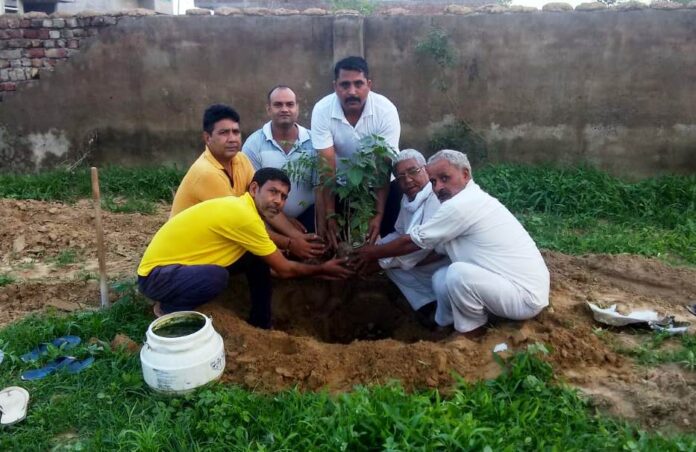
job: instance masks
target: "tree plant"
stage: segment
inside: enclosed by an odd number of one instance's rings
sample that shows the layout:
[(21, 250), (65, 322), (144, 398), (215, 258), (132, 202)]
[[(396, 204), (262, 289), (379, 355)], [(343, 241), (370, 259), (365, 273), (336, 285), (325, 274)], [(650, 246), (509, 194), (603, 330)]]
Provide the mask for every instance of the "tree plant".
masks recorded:
[(284, 169), (293, 181), (306, 183), (316, 171), (323, 175), (321, 184), (326, 187), (331, 187), (343, 207), (340, 211), (332, 215), (339, 227), (339, 240), (344, 248), (351, 248), (358, 247), (364, 244), (367, 233), (369, 220), (375, 215), (376, 188), (384, 185), (389, 179), (392, 162), (396, 155), (396, 151), (388, 144), (384, 138), (377, 135), (371, 135), (361, 139), (359, 150), (350, 158), (344, 158), (340, 159), (343, 164), (338, 168), (333, 176), (329, 176), (326, 168), (322, 166), (318, 159), (305, 155), (298, 159), (285, 165)]

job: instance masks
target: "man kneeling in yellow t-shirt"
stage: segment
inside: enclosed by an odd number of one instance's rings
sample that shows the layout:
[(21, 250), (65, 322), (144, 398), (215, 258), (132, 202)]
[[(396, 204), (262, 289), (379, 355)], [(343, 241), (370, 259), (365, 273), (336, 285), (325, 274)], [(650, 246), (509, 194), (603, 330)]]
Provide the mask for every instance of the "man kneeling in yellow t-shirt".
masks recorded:
[(252, 307), (248, 322), (262, 328), (271, 328), (271, 290), (270, 267), (280, 277), (319, 276), (329, 279), (344, 279), (354, 273), (342, 265), (346, 259), (334, 259), (315, 266), (287, 260), (270, 239), (263, 222), (282, 211), (290, 189), (290, 182), (284, 171), (273, 168), (261, 168), (255, 173), (247, 193), (239, 197), (229, 196), (204, 201), (183, 211), (166, 222), (155, 235), (147, 248), (137, 271), (139, 289), (146, 296), (158, 302), (154, 311), (158, 315), (175, 311), (190, 310), (213, 299), (227, 287), (229, 274), (245, 273), (249, 284)]

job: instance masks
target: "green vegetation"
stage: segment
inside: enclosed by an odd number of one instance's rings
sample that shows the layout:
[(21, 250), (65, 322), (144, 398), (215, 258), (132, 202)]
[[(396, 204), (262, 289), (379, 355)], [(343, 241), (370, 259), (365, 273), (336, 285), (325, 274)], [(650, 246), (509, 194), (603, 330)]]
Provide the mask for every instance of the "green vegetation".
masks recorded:
[(486, 161), (488, 155), (487, 144), (481, 135), (474, 130), (464, 121), (459, 120), (452, 123), (444, 125), (433, 132), (428, 142), (427, 149), (427, 153), (431, 155), (440, 150), (445, 149), (452, 149), (456, 150), (467, 149), (467, 156), (471, 164), (475, 169), (481, 164)]
[[(27, 419), (0, 434), (0, 450), (379, 450), (689, 450), (696, 447), (696, 435), (665, 436), (641, 431), (634, 426), (596, 414), (578, 394), (555, 381), (550, 367), (543, 359), (544, 346), (536, 345), (502, 363), (507, 371), (495, 380), (471, 384), (463, 382), (447, 397), (434, 390), (407, 393), (397, 384), (375, 387), (359, 387), (348, 393), (337, 395), (288, 391), (273, 395), (258, 394), (233, 386), (214, 384), (186, 396), (166, 398), (154, 394), (143, 383), (138, 356), (110, 348), (108, 342), (119, 332), (141, 339), (151, 319), (146, 305), (128, 283), (120, 287), (122, 298), (110, 310), (77, 313), (69, 316), (31, 316), (0, 331), (0, 347), (7, 353), (0, 369), (0, 384), (4, 386), (19, 384), (19, 373), (37, 364), (25, 364), (17, 357), (39, 343), (64, 334), (78, 334), (85, 342), (70, 353), (78, 357), (96, 356), (95, 364), (78, 375), (57, 374), (36, 382), (20, 382), (33, 395)], [(86, 343), (89, 338), (99, 338), (90, 345)], [(60, 352), (53, 350), (50, 358)]]
[(415, 46), (415, 50), (417, 54), (423, 57), (433, 59), (441, 69), (454, 67), (456, 60), (454, 49), (449, 41), (449, 36), (446, 31), (440, 28), (432, 27), (425, 37), (417, 41)]
[(363, 15), (369, 15), (373, 13), (377, 8), (377, 4), (375, 0), (330, 0), (331, 8), (333, 11), (342, 10), (354, 10), (358, 12)]
[[(451, 87), (450, 70), (454, 68), (456, 64), (456, 56), (454, 48), (450, 42), (448, 33), (443, 29), (436, 27), (432, 27), (426, 36), (415, 42), (415, 52), (418, 57), (425, 62), (430, 61), (434, 62), (437, 66), (439, 70), (439, 76), (435, 77), (431, 82), (435, 88), (444, 93)], [(454, 104), (458, 103), (454, 99), (450, 98), (450, 102)], [(453, 111), (459, 111), (459, 109), (454, 108)]]
[(53, 264), (58, 267), (63, 267), (77, 262), (78, 258), (78, 254), (76, 250), (72, 249), (66, 249), (62, 251), (56, 256), (52, 260)]
[[(664, 176), (631, 183), (587, 167), (565, 169), (508, 165), (495, 165), (476, 170), (474, 175), (477, 182), (509, 208), (519, 217), (541, 248), (570, 253), (630, 253), (659, 257), (669, 262), (696, 265), (696, 186), (696, 176)], [(136, 211), (142, 211), (158, 202), (171, 202), (173, 192), (184, 172), (169, 168), (112, 168), (104, 168), (100, 173), (105, 208), (118, 209), (111, 204), (123, 206), (143, 203)], [(89, 172), (86, 168), (72, 172), (62, 170), (30, 175), (0, 175), (0, 197), (8, 198), (70, 201), (91, 196)], [(460, 127), (459, 133), (447, 133), (444, 138), (468, 139)]]
[(615, 347), (618, 352), (635, 358), (639, 363), (649, 365), (655, 365), (665, 363), (676, 363), (691, 371), (696, 371), (696, 336), (692, 334), (685, 334), (677, 336), (672, 336), (667, 333), (655, 333), (642, 342), (639, 346), (631, 348), (629, 347)]
[(591, 252), (606, 253), (631, 253), (659, 257), (671, 262), (696, 264), (696, 176), (667, 176), (648, 179), (633, 183), (626, 182), (600, 171), (588, 168), (553, 169), (549, 168), (502, 165), (487, 167), (475, 173), (474, 177), (481, 186), (498, 199), (519, 217), (540, 247), (574, 254)]
[[(342, 168), (337, 168), (334, 177), (324, 177), (324, 185), (334, 189), (338, 198), (344, 207), (341, 211), (334, 214), (339, 230), (339, 241), (355, 246), (359, 246), (363, 244), (368, 231), (369, 221), (375, 214), (375, 201), (376, 197), (374, 188), (382, 186), (389, 181), (390, 167), (395, 155), (394, 149), (380, 136), (373, 135), (363, 138), (360, 142), (360, 149), (352, 159), (340, 159), (346, 165)], [(285, 165), (284, 169), (292, 180), (302, 182), (301, 178), (317, 171), (321, 174), (327, 171), (316, 160), (305, 154), (298, 159)]]
[(0, 273), (0, 287), (13, 283), (16, 280), (11, 275), (4, 273)]
[[(100, 170), (100, 188), (103, 207), (109, 210), (116, 211), (152, 213), (156, 202), (172, 202), (173, 194), (184, 174), (181, 170), (169, 167), (131, 168), (107, 167)], [(71, 202), (84, 198), (91, 198), (91, 181), (89, 168), (80, 168), (73, 171), (61, 169), (35, 174), (0, 174), (0, 197), (5, 198)]]

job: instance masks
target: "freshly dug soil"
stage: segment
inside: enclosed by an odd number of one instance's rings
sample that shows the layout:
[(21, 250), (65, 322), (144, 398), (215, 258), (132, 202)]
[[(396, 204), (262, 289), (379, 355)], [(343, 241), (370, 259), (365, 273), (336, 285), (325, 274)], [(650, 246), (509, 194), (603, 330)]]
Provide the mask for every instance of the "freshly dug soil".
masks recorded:
[[(672, 267), (656, 260), (628, 255), (591, 255), (578, 257), (552, 252), (543, 253), (552, 276), (551, 307), (533, 320), (523, 322), (495, 321), (482, 338), (472, 341), (455, 334), (433, 334), (419, 325), (399, 291), (383, 276), (338, 283), (310, 280), (274, 282), (274, 331), (254, 329), (243, 320), (249, 308), (244, 278), (233, 278), (229, 291), (199, 310), (213, 317), (214, 326), (224, 338), (228, 364), (222, 380), (257, 390), (272, 392), (294, 387), (304, 390), (348, 391), (356, 384), (382, 383), (396, 379), (409, 389), (436, 387), (446, 392), (453, 387), (455, 373), (468, 380), (495, 377), (501, 371), (491, 352), (498, 343), (506, 343), (512, 352), (535, 342), (543, 342), (551, 351), (549, 359), (561, 378), (578, 387), (607, 411), (640, 421), (645, 426), (691, 430), (696, 423), (696, 374), (674, 364), (647, 369), (612, 351), (608, 344), (614, 341), (640, 341), (641, 334), (609, 328), (610, 341), (601, 338), (593, 331), (598, 327), (585, 303), (589, 301), (606, 305), (618, 303), (622, 309), (649, 307), (694, 323), (695, 319), (682, 306), (688, 302), (696, 302), (696, 269)], [(33, 201), (0, 200), (0, 274), (8, 274), (17, 280), (0, 288), (0, 325), (15, 321), (28, 313), (48, 308), (66, 311), (91, 308), (99, 304), (93, 208), (88, 200), (71, 205)], [(166, 221), (170, 206), (162, 205), (156, 215), (103, 213), (109, 278), (114, 281), (134, 277), (139, 258), (158, 227)], [(68, 250), (75, 259), (59, 259)]]

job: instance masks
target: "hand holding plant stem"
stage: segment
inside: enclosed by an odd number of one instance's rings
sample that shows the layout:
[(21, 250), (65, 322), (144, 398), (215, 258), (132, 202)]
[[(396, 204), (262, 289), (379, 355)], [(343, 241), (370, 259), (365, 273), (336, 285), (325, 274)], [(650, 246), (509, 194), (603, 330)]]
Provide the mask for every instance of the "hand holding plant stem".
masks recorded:
[(292, 180), (308, 173), (311, 168), (318, 169), (318, 173), (322, 175), (321, 186), (329, 189), (332, 199), (323, 200), (327, 208), (333, 204), (333, 196), (337, 196), (342, 208), (340, 212), (327, 212), (325, 223), (318, 229), (332, 248), (337, 249), (339, 241), (354, 247), (364, 244), (367, 238), (368, 243), (374, 243), (378, 238), (383, 206), (377, 205), (383, 203), (382, 195), (386, 201), (386, 191), (392, 160), (397, 154), (381, 136), (373, 135), (361, 139), (360, 150), (349, 159), (342, 159), (341, 168), (334, 171), (333, 166), (322, 159), (313, 159), (309, 157), (289, 163), (285, 168)]

